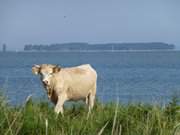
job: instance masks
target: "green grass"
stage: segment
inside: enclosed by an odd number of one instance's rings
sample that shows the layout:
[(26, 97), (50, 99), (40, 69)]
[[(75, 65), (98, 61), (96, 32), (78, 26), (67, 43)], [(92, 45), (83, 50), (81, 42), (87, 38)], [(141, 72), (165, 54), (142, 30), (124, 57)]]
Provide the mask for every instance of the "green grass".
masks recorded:
[(177, 98), (173, 98), (171, 102), (167, 106), (163, 107), (158, 105), (142, 104), (127, 104), (125, 105), (113, 103), (104, 104), (97, 102), (91, 114), (87, 120), (87, 108), (82, 105), (78, 105), (71, 107), (65, 107), (64, 117), (56, 115), (53, 110), (53, 106), (48, 103), (49, 102), (41, 101), (37, 102), (30, 99), (26, 104), (19, 106), (14, 107), (7, 104), (5, 99), (0, 96), (0, 135), (98, 135), (102, 134), (103, 135), (180, 135), (180, 114), (179, 110), (180, 106), (178, 104)]

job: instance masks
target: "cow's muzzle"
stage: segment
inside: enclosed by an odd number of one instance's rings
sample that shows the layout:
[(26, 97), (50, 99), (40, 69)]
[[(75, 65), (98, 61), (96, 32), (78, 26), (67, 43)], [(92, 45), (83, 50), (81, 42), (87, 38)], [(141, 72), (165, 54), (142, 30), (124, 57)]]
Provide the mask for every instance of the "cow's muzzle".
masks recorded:
[(46, 85), (48, 85), (48, 81), (47, 80), (43, 80), (43, 84)]

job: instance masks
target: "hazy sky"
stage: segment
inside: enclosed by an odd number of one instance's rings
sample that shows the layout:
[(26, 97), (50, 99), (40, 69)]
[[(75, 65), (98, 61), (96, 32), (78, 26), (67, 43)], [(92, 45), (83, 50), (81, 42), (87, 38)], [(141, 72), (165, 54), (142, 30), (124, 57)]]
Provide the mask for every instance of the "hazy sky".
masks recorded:
[(0, 0), (0, 46), (4, 43), (8, 44), (8, 49), (23, 49), (24, 44), (48, 44), (53, 43), (76, 42), (102, 43), (111, 42), (163, 42), (175, 44), (180, 47), (180, 0)]

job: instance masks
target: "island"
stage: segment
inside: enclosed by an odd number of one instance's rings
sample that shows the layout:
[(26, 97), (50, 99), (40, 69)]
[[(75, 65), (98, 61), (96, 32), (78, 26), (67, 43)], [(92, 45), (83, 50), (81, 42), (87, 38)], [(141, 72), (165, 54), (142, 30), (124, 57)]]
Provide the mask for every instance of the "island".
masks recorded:
[(80, 42), (74, 42), (72, 43), (58, 43), (46, 45), (42, 44), (26, 44), (24, 47), (24, 51), (112, 51), (129, 50), (170, 50), (175, 49), (175, 45), (171, 44), (169, 44), (161, 42), (157, 42), (141, 43), (108, 43), (96, 44), (92, 44)]

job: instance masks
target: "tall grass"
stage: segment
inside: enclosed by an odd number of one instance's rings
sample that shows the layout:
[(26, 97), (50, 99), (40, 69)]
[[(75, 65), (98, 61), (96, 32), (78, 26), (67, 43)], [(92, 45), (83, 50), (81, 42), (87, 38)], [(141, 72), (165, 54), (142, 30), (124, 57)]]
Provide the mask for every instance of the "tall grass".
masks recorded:
[(0, 135), (180, 135), (180, 115), (178, 102), (177, 99), (173, 99), (167, 106), (163, 107), (158, 105), (142, 104), (128, 104), (124, 105), (120, 104), (112, 103), (103, 104), (97, 101), (93, 110), (88, 119), (87, 118), (87, 108), (82, 105), (74, 106), (65, 108), (65, 113), (63, 118), (60, 114), (57, 118), (57, 116), (53, 110), (53, 106), (49, 105), (49, 103), (44, 101), (36, 102), (38, 101), (33, 102), (30, 98), (24, 105), (13, 107), (7, 104), (5, 99), (0, 95)]

